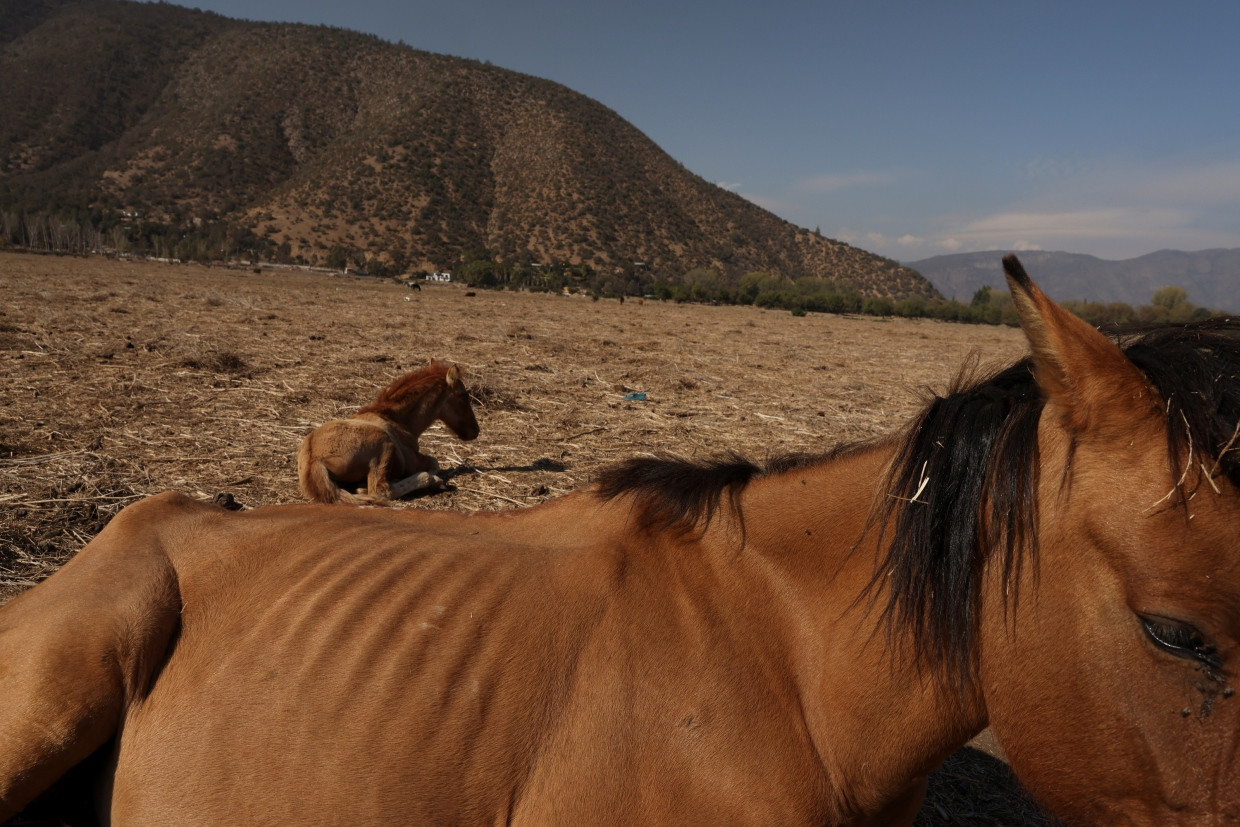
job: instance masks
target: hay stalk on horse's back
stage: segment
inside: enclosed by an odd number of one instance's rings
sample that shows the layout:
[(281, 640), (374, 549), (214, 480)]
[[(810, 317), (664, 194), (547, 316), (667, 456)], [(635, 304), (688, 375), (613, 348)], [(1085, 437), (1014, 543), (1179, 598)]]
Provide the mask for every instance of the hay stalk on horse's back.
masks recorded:
[(1012, 259), (1006, 263), (1032, 359), (934, 401), (899, 437), (770, 464), (636, 460), (603, 475), (598, 485), (526, 510), (482, 515), (285, 505), (235, 514), (170, 493), (130, 506), (60, 571), (0, 610), (0, 818), (11, 814), (97, 748), (109, 750), (97, 805), (113, 823), (265, 823), (782, 824), (902, 824), (916, 813), (928, 771), (989, 723), (1022, 781), (1050, 808), (1074, 823), (1203, 824), (1240, 820), (1240, 702), (1231, 696), (1240, 639), (1240, 460), (1240, 325), (1231, 320), (1150, 332), (1118, 346), (1044, 297)]

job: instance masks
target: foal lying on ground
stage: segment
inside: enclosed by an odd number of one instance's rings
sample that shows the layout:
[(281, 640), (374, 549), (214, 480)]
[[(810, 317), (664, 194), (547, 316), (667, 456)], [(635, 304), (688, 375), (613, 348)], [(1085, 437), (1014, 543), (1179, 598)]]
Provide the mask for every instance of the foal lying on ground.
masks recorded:
[[(404, 375), (384, 389), (375, 400), (349, 419), (327, 422), (303, 439), (298, 452), (298, 473), (302, 494), (312, 501), (324, 503), (383, 504), (391, 499), (438, 483), (438, 461), (418, 450), (418, 436), (436, 420), (441, 420), (463, 441), (477, 438), (479, 427), (458, 366), (434, 361), (427, 368)], [(344, 486), (359, 486), (365, 483), (366, 493), (351, 494)]]

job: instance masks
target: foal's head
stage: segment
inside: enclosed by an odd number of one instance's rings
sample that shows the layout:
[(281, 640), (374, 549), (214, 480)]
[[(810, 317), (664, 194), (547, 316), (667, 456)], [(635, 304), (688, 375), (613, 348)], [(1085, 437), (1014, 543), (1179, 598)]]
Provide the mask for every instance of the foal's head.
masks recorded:
[(479, 435), (479, 428), (468, 391), (464, 383), (460, 366), (433, 360), (426, 368), (402, 376), (383, 389), (374, 402), (360, 409), (358, 413), (374, 413), (393, 419), (418, 434), (436, 420), (441, 420), (462, 440), (473, 440)]
[(461, 439), (467, 441), (475, 439), (479, 433), (479, 426), (474, 413), (469, 393), (464, 383), (461, 370), (454, 364), (446, 368), (443, 380), (445, 387), (436, 410), (437, 418), (443, 421), (448, 428)]
[[(1230, 319), (1151, 332), (1118, 345), (1047, 299), (1011, 256), (1004, 262), (1013, 296), (1032, 349), (1032, 366), (1044, 403), (1037, 425), (1036, 531), (1039, 560), (1016, 560), (1014, 578), (996, 576), (1004, 560), (992, 557), (981, 601), (981, 648), (977, 667), (991, 723), (1023, 782), (1070, 823), (1212, 823), (1240, 819), (1240, 699), (1233, 696), (1240, 674), (1240, 326)], [(1011, 588), (1024, 575), (1018, 602), (1011, 601)]]

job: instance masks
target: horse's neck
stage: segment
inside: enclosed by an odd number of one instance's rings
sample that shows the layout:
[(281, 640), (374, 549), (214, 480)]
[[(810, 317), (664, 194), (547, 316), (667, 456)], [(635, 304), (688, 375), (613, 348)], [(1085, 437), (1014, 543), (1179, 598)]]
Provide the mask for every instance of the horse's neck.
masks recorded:
[(384, 415), (388, 419), (407, 431), (411, 434), (416, 444), (416, 437), (432, 424), (435, 418), (440, 395), (439, 389), (435, 389), (409, 400), (404, 404), (390, 408)]
[(868, 779), (851, 779), (863, 788), (872, 781), (876, 791), (882, 777), (907, 778), (926, 773), (987, 724), (981, 697), (958, 698), (932, 677), (908, 666), (909, 639), (895, 631), (889, 640), (881, 616), (888, 596), (883, 578), (873, 592), (867, 591), (874, 574), (878, 536), (877, 527), (866, 531), (870, 511), (882, 485), (892, 448), (880, 447), (821, 463), (816, 466), (753, 481), (743, 497), (745, 552), (760, 558), (768, 569), (769, 591), (783, 627), (793, 630), (788, 655), (795, 663), (808, 730), (825, 761), (847, 775), (847, 768), (867, 767)]

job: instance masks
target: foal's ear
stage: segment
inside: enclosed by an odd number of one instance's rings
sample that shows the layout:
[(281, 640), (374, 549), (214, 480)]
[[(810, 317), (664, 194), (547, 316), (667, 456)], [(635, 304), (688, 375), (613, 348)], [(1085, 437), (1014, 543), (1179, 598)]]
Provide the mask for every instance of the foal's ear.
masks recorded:
[(454, 387), (461, 382), (461, 371), (458, 365), (454, 364), (449, 366), (445, 376), (446, 384), (450, 387)]
[(1149, 411), (1151, 389), (1145, 376), (1114, 343), (1085, 321), (1049, 299), (1031, 280), (1015, 255), (1003, 258), (1003, 266), (1022, 328), (1032, 348), (1036, 379), (1045, 396), (1062, 409), (1066, 427), (1082, 430), (1104, 413), (1127, 414)]

